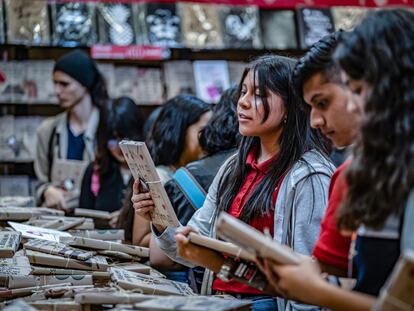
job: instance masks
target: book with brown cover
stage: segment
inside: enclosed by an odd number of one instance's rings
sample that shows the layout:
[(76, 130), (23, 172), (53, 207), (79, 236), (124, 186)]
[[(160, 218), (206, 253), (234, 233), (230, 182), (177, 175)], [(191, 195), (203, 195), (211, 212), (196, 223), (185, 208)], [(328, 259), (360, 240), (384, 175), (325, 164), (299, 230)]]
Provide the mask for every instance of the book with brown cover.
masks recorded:
[(299, 264), (300, 258), (298, 254), (288, 247), (281, 244), (240, 220), (224, 212), (222, 212), (219, 216), (216, 227), (217, 233), (218, 236), (224, 239), (232, 242), (249, 252), (264, 258), (269, 258), (281, 264)]

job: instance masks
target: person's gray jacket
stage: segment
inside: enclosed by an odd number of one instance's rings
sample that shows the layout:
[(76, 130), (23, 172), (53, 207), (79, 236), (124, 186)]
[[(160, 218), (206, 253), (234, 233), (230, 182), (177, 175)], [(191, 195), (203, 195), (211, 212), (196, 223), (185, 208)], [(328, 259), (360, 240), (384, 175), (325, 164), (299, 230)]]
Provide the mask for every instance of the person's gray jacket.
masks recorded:
[[(274, 220), (274, 239), (293, 248), (296, 252), (306, 255), (310, 255), (319, 236), (320, 224), (327, 206), (328, 190), (331, 176), (335, 168), (329, 160), (316, 151), (308, 151), (303, 156), (292, 168), (284, 178), (280, 188), (275, 207)], [(220, 169), (209, 189), (204, 205), (195, 213), (188, 223), (188, 225), (198, 230), (200, 234), (215, 238), (216, 234), (215, 225), (219, 211), (216, 205), (216, 198), (218, 185), (226, 167), (227, 161)], [(189, 267), (195, 266), (177, 256), (175, 239), (174, 237), (175, 229), (170, 227), (159, 235), (155, 234), (157, 243), (162, 250), (173, 260)], [(313, 306), (299, 304), (294, 302), (278, 299), (278, 310), (305, 310), (318, 309)], [(203, 279), (202, 294), (210, 294), (214, 275), (207, 269)]]
[(412, 231), (412, 229), (414, 225), (414, 191), (413, 189), (410, 193), (409, 197), (408, 197), (405, 209), (404, 221), (402, 229), (401, 244), (401, 252), (403, 252), (409, 250), (414, 251), (414, 235)]
[[(62, 113), (47, 119), (40, 125), (37, 131), (37, 141), (36, 152), (34, 162), (34, 168), (38, 182), (36, 190), (36, 201), (40, 204), (42, 200), (43, 194), (46, 189), (51, 183), (49, 176), (52, 163), (50, 163), (50, 158), (52, 161), (57, 158), (66, 159), (67, 157), (68, 145), (68, 130), (67, 126), (68, 122), (68, 112), (66, 111)], [(96, 145), (96, 138), (95, 138), (99, 120), (99, 110), (94, 108), (91, 115), (83, 137), (85, 144), (85, 148), (83, 156), (83, 160), (88, 162), (88, 163), (93, 161), (95, 157)]]

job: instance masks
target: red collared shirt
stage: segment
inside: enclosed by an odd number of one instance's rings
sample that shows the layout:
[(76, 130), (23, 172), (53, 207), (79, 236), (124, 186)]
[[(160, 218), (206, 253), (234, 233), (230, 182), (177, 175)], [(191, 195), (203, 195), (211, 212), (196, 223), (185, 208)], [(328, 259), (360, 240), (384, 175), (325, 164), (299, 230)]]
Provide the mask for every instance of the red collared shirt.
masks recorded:
[[(263, 179), (270, 168), (271, 163), (274, 159), (274, 157), (262, 163), (257, 164), (256, 159), (258, 148), (252, 148), (247, 157), (246, 164), (248, 166), (249, 170), (246, 178), (228, 211), (228, 213), (235, 217), (239, 218), (245, 204), (261, 180)], [(215, 277), (213, 284), (213, 290), (226, 292), (228, 293), (251, 294), (256, 295), (264, 294), (263, 292), (256, 289), (245, 284), (240, 283), (234, 280), (230, 280), (229, 282), (225, 282)], [(258, 230), (263, 232), (267, 228), (272, 236), (274, 235), (274, 208), (280, 186), (283, 180), (283, 176), (273, 194), (273, 207), (270, 213), (264, 216), (251, 220), (249, 224)]]

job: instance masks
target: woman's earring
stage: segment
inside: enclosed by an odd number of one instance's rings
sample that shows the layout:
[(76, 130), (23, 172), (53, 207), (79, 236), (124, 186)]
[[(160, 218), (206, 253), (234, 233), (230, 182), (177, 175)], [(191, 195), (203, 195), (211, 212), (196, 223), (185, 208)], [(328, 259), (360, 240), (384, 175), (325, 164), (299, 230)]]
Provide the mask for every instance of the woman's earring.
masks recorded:
[(287, 122), (287, 118), (286, 116), (283, 120), (283, 123), (286, 124)]

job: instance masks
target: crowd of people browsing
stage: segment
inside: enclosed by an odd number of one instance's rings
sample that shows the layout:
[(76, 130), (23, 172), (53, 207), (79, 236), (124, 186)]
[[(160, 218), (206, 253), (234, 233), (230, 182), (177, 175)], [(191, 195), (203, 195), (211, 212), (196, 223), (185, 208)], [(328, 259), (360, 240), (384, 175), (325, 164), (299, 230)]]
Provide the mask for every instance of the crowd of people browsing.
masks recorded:
[[(370, 310), (401, 254), (414, 247), (414, 103), (414, 12), (402, 9), (372, 11), (352, 32), (335, 32), (319, 41), (299, 59), (270, 55), (259, 57), (247, 65), (240, 79), (240, 84), (225, 91), (217, 104), (211, 105), (191, 95), (179, 95), (170, 99), (148, 117), (130, 98), (108, 99), (102, 77), (94, 63), (84, 52), (74, 51), (56, 61), (53, 77), (57, 94), (63, 113), (44, 122), (39, 129), (35, 168), (40, 182), (37, 193), (39, 203), (70, 212), (70, 202), (75, 196), (80, 207), (111, 212), (109, 227), (125, 229), (127, 240), (136, 245), (150, 247), (150, 264), (171, 279), (188, 283), (202, 295), (225, 294), (253, 301), (252, 310)], [(215, 239), (217, 217), (223, 210), (301, 254), (299, 265), (281, 265), (269, 259), (256, 258), (255, 262), (246, 262), (192, 243), (188, 236), (192, 231)], [(178, 229), (152, 223), (150, 213), (154, 206), (151, 195), (140, 188), (140, 183), (132, 179), (117, 142), (123, 139), (145, 141), (181, 225)], [(83, 179), (74, 195), (68, 197), (67, 183), (53, 181), (54, 171), (62, 169), (67, 163), (84, 166)], [(255, 277), (263, 286), (259, 288), (236, 275), (223, 276), (223, 272), (247, 266), (255, 270)], [(337, 168), (331, 155), (334, 148), (346, 151), (346, 159)], [(344, 288), (340, 278), (352, 278), (357, 281), (352, 291)], [(190, 176), (191, 184), (184, 187), (179, 178), (184, 174)], [(194, 191), (202, 200), (194, 200)]]

